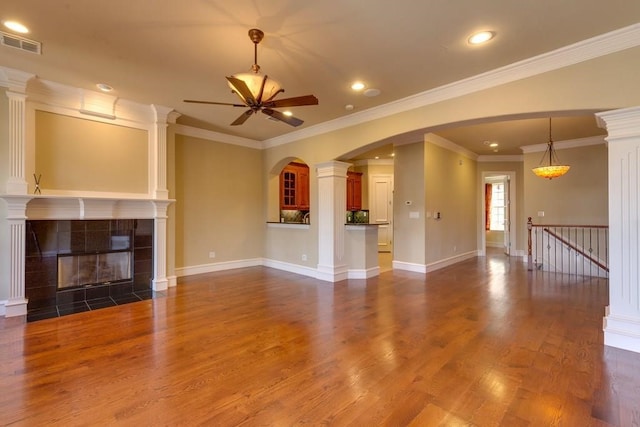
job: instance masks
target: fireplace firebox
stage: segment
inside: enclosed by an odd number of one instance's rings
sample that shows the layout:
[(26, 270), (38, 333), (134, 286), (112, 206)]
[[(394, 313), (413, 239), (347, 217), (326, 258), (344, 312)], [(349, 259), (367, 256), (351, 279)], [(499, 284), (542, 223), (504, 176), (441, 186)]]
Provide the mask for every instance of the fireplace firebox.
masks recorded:
[(104, 220), (26, 220), (25, 292), (28, 302), (27, 320), (34, 320), (152, 298), (153, 262), (153, 219), (112, 219)]
[(75, 255), (58, 255), (58, 289), (63, 289), (81, 286), (88, 286), (100, 284), (109, 284), (114, 282), (131, 280), (132, 276), (131, 269), (131, 252), (126, 251), (122, 252), (112, 252), (91, 254)]

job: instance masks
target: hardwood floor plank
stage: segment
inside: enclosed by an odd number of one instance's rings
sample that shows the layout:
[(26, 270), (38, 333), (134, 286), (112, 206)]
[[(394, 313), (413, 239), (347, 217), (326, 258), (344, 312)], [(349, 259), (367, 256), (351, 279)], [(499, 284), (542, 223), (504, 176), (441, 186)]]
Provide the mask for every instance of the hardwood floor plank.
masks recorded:
[(28, 323), (16, 318), (0, 318), (0, 368), (2, 425), (216, 425), (225, 426), (288, 425), (543, 426), (640, 426), (640, 355), (603, 346), (602, 318), (608, 299), (607, 281), (527, 271), (518, 260), (499, 256), (472, 259), (426, 275), (392, 270), (368, 280), (350, 280), (333, 284), (259, 266), (184, 278), (165, 297)]

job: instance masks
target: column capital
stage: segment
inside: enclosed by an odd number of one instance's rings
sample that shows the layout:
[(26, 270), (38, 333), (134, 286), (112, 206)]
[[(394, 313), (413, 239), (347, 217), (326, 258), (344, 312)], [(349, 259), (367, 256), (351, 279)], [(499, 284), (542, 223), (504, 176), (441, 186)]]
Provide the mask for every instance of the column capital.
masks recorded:
[(152, 104), (151, 107), (154, 114), (154, 119), (156, 124), (160, 124), (175, 123), (176, 119), (180, 116), (180, 113), (175, 112), (173, 108), (160, 105)]
[(349, 163), (338, 161), (331, 161), (327, 162), (316, 164), (317, 174), (318, 178), (328, 177), (333, 176), (337, 176), (346, 177), (347, 170), (351, 164)]
[(5, 67), (0, 67), (0, 86), (8, 87), (10, 92), (26, 94), (27, 83), (37, 75), (25, 72)]
[(631, 107), (622, 109), (606, 111), (595, 114), (597, 119), (598, 125), (600, 127), (607, 130), (608, 135), (605, 139), (610, 142), (614, 139), (640, 136), (640, 107)]

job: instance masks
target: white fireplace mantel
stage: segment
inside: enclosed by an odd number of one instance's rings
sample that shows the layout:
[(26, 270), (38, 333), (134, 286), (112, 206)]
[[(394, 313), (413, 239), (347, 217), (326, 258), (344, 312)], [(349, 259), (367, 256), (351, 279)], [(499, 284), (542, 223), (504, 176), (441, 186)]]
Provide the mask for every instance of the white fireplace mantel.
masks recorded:
[(9, 207), (23, 204), (25, 219), (34, 220), (60, 220), (111, 219), (151, 219), (159, 217), (166, 217), (166, 207), (176, 200), (170, 199), (154, 199), (146, 197), (139, 197), (128, 195), (122, 195), (115, 197), (47, 195), (0, 195), (0, 199), (4, 199)]

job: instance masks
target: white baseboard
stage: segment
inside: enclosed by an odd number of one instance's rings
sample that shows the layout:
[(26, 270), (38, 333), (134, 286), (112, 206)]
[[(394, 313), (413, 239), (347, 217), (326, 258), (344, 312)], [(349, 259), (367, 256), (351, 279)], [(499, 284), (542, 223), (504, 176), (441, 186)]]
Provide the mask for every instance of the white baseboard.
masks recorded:
[(195, 266), (176, 268), (175, 273), (177, 277), (182, 277), (213, 272), (241, 268), (264, 265), (261, 258), (256, 258), (254, 259), (240, 260), (199, 265)]
[(317, 270), (313, 268), (285, 262), (275, 260), (267, 259), (262, 259), (262, 265), (268, 267), (298, 274), (309, 277), (316, 278), (317, 276)]
[(423, 264), (411, 263), (394, 260), (392, 262), (392, 268), (394, 269), (407, 271), (421, 273), (427, 273), (427, 266)]
[(348, 279), (366, 279), (380, 275), (380, 270), (379, 266), (367, 269), (352, 269), (348, 270)]
[[(347, 279), (366, 279), (380, 275), (380, 270), (378, 266), (368, 269), (359, 269), (343, 270), (327, 272), (314, 268), (276, 260), (255, 258), (255, 259), (225, 262), (178, 268), (175, 269), (176, 276), (171, 276), (174, 278), (214, 272), (232, 269), (256, 266), (263, 266), (289, 272), (330, 282), (335, 282)], [(175, 280), (169, 278), (169, 287), (174, 286)]]
[(394, 269), (402, 270), (421, 273), (425, 273), (434, 271), (474, 257), (481, 256), (481, 251), (474, 250), (466, 253), (434, 262), (426, 265), (424, 264), (410, 263), (394, 260), (392, 263)]
[(6, 314), (6, 306), (7, 300), (3, 300), (1, 301), (0, 302), (0, 316), (5, 316)]
[(477, 250), (476, 250), (461, 254), (448, 258), (431, 263), (426, 265), (426, 272), (430, 272), (438, 270), (460, 262), (479, 256)]

